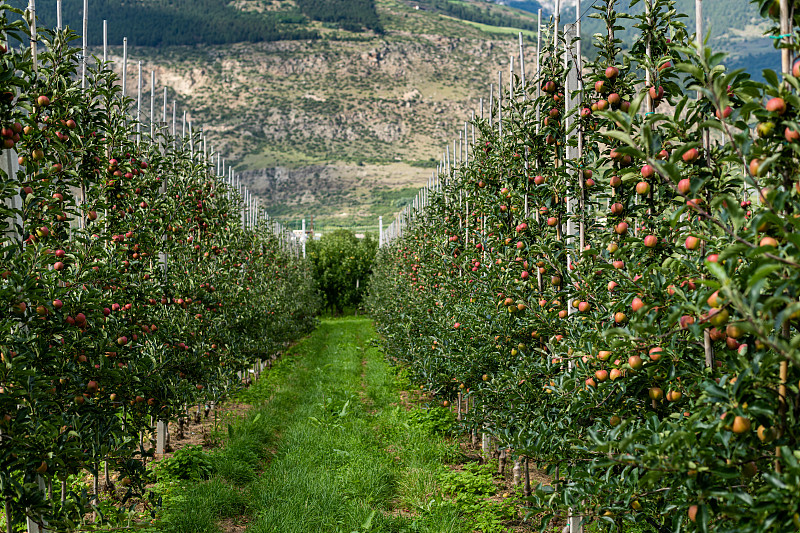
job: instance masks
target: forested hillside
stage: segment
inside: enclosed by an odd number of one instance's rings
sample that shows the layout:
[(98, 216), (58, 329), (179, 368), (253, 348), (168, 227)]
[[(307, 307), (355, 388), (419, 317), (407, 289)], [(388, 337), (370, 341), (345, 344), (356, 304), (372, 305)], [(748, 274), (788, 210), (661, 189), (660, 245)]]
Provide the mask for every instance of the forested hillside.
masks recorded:
[[(215, 45), (239, 42), (255, 42), (318, 39), (320, 34), (311, 21), (327, 22), (347, 31), (358, 32), (369, 30), (379, 33), (383, 32), (373, 0), (299, 0), (295, 2), (281, 2), (275, 9), (264, 9), (257, 5), (252, 9), (240, 9), (248, 3), (233, 4), (214, 0), (150, 0), (146, 1), (106, 0), (91, 0), (90, 5), (91, 21), (108, 20), (109, 44), (120, 45), (125, 36), (131, 46)], [(64, 0), (62, 9), (64, 25), (78, 29), (82, 28), (83, 0)], [(37, 16), (42, 26), (51, 27), (56, 26), (56, 9), (52, 2), (38, 5)], [(101, 26), (95, 23), (89, 26), (90, 43), (102, 42)], [(28, 5), (28, 0), (11, 0), (11, 6), (23, 9)]]
[(500, 11), (496, 9), (490, 9), (490, 5), (486, 3), (471, 3), (448, 0), (424, 0), (418, 3), (436, 12), (452, 16), (464, 20), (494, 26), (507, 27), (537, 31), (537, 21), (532, 17), (528, 17), (520, 12)]
[[(760, 78), (763, 68), (780, 69), (779, 55), (774, 52), (773, 41), (763, 34), (766, 28), (764, 20), (760, 15), (758, 6), (748, 0), (704, 0), (703, 7), (704, 31), (709, 35), (709, 45), (716, 51), (721, 51), (731, 54), (727, 64), (730, 69), (743, 68), (756, 78)], [(631, 7), (619, 5), (620, 16), (617, 23), (624, 29), (616, 31), (616, 37), (620, 39), (623, 50), (627, 48), (627, 43), (634, 42), (640, 30), (633, 28), (634, 21), (625, 16), (641, 14), (644, 9), (644, 1)], [(596, 3), (589, 0), (580, 0), (581, 4), (583, 38), (588, 42), (594, 34), (603, 33), (605, 29), (597, 17), (598, 11), (592, 7)], [(541, 7), (546, 17), (551, 16), (554, 0), (488, 0), (535, 14)], [(677, 0), (675, 4), (678, 15), (675, 20), (682, 22), (693, 34), (695, 26), (695, 0)], [(569, 23), (575, 16), (575, 2), (564, 0), (562, 4), (562, 21)], [(584, 50), (591, 60), (594, 56), (594, 50), (587, 46)], [(450, 4), (455, 7), (464, 3), (451, 0)], [(446, 0), (431, 0), (435, 2), (449, 3)]]
[(372, 30), (378, 33), (383, 33), (383, 29), (376, 11), (374, 0), (297, 0), (297, 4), (303, 13), (313, 20), (332, 23), (336, 23), (340, 28), (349, 31), (359, 32), (365, 29)]
[[(217, 0), (152, 0), (148, 1), (102, 0), (90, 0), (90, 17), (93, 22), (89, 30), (89, 41), (96, 44), (102, 42), (102, 26), (95, 21), (107, 19), (109, 43), (113, 45), (121, 45), (125, 36), (131, 46), (170, 46), (174, 45), (225, 44), (236, 42), (258, 42), (283, 40), (314, 39), (319, 37), (319, 33), (306, 27), (307, 18), (298, 8), (259, 13), (242, 11)], [(62, 12), (64, 25), (78, 30), (82, 29), (83, 0), (63, 0)], [(37, 7), (37, 16), (42, 26), (52, 27), (56, 26), (56, 15), (55, 2), (40, 3)], [(29, 0), (11, 0), (10, 5), (22, 9), (27, 6)]]

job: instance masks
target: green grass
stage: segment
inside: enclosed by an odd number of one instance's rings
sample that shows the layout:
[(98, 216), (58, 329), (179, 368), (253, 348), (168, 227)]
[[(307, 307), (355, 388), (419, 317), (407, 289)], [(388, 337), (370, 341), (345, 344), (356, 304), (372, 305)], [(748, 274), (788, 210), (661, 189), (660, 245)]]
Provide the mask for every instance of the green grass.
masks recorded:
[(399, 391), (408, 385), (385, 361), (381, 352), (373, 347), (376, 338), (369, 319), (350, 317), (323, 321), (317, 331), (299, 345), (264, 378), (237, 399), (254, 405), (247, 418), (228, 427), (224, 446), (208, 453), (213, 472), (207, 481), (163, 480), (158, 484), (165, 504), (155, 530), (169, 533), (218, 532), (220, 519), (246, 519), (249, 533), (309, 533), (396, 532), (465, 533), (469, 530), (456, 502), (439, 489), (439, 475), (447, 470), (444, 464), (462, 459), (456, 444), (444, 434), (452, 424), (445, 414), (433, 411), (407, 410), (397, 405)]
[(458, 19), (445, 15), (441, 15), (442, 17), (457, 20), (461, 23), (474, 27), (486, 33), (493, 34), (512, 34), (517, 35), (521, 32), (526, 37), (530, 39), (535, 39), (537, 35), (535, 31), (509, 27), (496, 26), (470, 21)]

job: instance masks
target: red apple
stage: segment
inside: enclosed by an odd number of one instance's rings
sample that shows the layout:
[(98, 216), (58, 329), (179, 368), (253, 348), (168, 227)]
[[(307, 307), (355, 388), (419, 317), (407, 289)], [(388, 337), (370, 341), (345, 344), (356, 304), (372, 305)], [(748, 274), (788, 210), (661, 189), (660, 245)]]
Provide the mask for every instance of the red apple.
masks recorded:
[(767, 111), (776, 113), (779, 115), (783, 115), (786, 111), (786, 103), (783, 98), (778, 97), (774, 97), (767, 102), (765, 106)]
[(686, 238), (685, 243), (685, 247), (689, 250), (694, 250), (698, 248), (700, 243), (700, 241), (697, 237), (693, 236), (690, 236)]
[(699, 152), (697, 148), (691, 148), (685, 152), (682, 156), (683, 162), (690, 163), (696, 161), (699, 157)]
[(649, 88), (649, 94), (652, 100), (657, 101), (663, 98), (664, 94), (664, 89), (660, 86), (656, 87), (654, 86)]
[(598, 80), (595, 84), (595, 91), (600, 94), (604, 93), (605, 89), (605, 81), (603, 80)]
[(723, 119), (728, 118), (732, 114), (733, 110), (730, 106), (726, 106), (722, 111), (722, 113), (718, 110), (717, 109), (715, 113), (718, 119)]

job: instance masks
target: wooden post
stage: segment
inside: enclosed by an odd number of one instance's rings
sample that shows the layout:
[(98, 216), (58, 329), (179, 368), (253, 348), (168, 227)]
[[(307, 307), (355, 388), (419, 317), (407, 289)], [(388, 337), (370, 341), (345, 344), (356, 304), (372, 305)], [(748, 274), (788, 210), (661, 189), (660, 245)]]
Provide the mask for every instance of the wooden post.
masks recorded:
[(167, 422), (163, 420), (158, 420), (156, 426), (156, 455), (162, 455), (165, 453), (165, 449), (167, 430)]
[(469, 152), (468, 129), (469, 124), (466, 120), (464, 123), (464, 163), (467, 164), (469, 163)]
[[(541, 64), (542, 52), (541, 47), (542, 41), (541, 34), (542, 26), (541, 22), (542, 18), (542, 9), (538, 9), (537, 34), (537, 48), (536, 71), (536, 98), (539, 99), (541, 92)], [(536, 105), (536, 133), (539, 134), (540, 122), (540, 106)]]
[(502, 142), (502, 71), (499, 71), (498, 74), (498, 98), (497, 96), (498, 104), (498, 140)]
[[(695, 0), (696, 16), (696, 43), (698, 54), (702, 53), (704, 41), (703, 36), (703, 19), (702, 0)], [(702, 94), (699, 90), (697, 93), (697, 98), (699, 101), (702, 97)]]
[(32, 60), (34, 71), (38, 71), (37, 46), (38, 35), (36, 21), (36, 9), (35, 0), (29, 0), (29, 7), (28, 9), (30, 17), (30, 43), (32, 56)]
[(554, 19), (554, 37), (553, 35), (554, 43), (554, 56), (558, 48), (559, 25), (560, 21), (560, 12), (561, 0), (556, 0), (555, 4)]
[[(542, 55), (542, 9), (539, 8), (537, 18), (537, 49), (535, 77), (536, 89), (536, 98), (540, 98), (542, 87), (541, 71)], [(537, 135), (540, 133), (541, 123), (540, 105), (536, 105), (535, 131)], [(540, 293), (543, 289), (543, 277), (541, 272), (537, 265), (536, 271), (537, 281), (537, 286)], [(540, 219), (540, 214), (538, 209), (535, 209), (534, 214), (535, 221), (539, 224)], [(537, 173), (539, 169), (537, 164)]]
[(122, 96), (124, 100), (127, 94), (127, 86), (126, 88), (127, 80), (127, 65), (128, 61), (127, 52), (127, 37), (123, 37), (123, 56), (122, 79)]
[(514, 56), (510, 54), (509, 59), (509, 101), (512, 101), (514, 97), (514, 83), (513, 79), (514, 71)]
[(489, 106), (489, 123), (490, 129), (493, 125), (493, 123), (494, 105), (493, 84), (490, 83)]
[(138, 77), (137, 100), (137, 135), (136, 139), (137, 145), (140, 141), (141, 135), (141, 115), (142, 93), (142, 64), (140, 60), (138, 63)]
[(519, 31), (519, 59), (520, 83), (522, 92), (523, 100), (527, 100), (526, 82), (524, 60), (523, 33)]
[[(779, 382), (778, 393), (780, 401), (779, 410), (779, 414), (781, 418), (781, 433), (785, 430), (786, 422), (787, 404), (786, 400), (787, 390), (786, 384), (788, 380), (788, 361), (784, 360), (779, 363)], [(787, 37), (782, 38), (783, 43), (787, 44), (791, 42), (792, 27), (789, 10), (789, 0), (780, 0), (780, 22), (781, 34)], [(782, 67), (782, 72), (784, 76), (791, 74), (791, 51), (786, 48), (781, 49)], [(789, 342), (790, 339), (790, 325), (787, 321), (782, 324), (782, 337)], [(777, 472), (781, 473), (780, 454), (780, 448), (776, 446), (776, 459), (775, 464)]]
[[(28, 533), (50, 533), (50, 530), (47, 529), (47, 522), (43, 520), (41, 521), (42, 527), (40, 528), (38, 523), (33, 520), (29, 517), (26, 518), (27, 525), (27, 529)], [(39, 475), (37, 475), (36, 478), (39, 490), (42, 492), (46, 493), (46, 487), (44, 479)], [(12, 532), (10, 521), (10, 519), (7, 523), (7, 528)]]
[(155, 72), (151, 69), (151, 85), (150, 92), (151, 90), (150, 109), (150, 137), (152, 142), (154, 136), (155, 116)]
[[(578, 103), (583, 101), (582, 61), (581, 38), (581, 25), (580, 0), (576, 3), (576, 34), (577, 38), (576, 45), (576, 78), (578, 93)], [(580, 216), (579, 221), (579, 245), (581, 254), (586, 246), (585, 224), (586, 216), (586, 198), (585, 181), (582, 169), (579, 172), (579, 194), (578, 207)], [(582, 161), (584, 145), (584, 133), (581, 125), (577, 132), (577, 156), (579, 161)]]
[[(17, 152), (13, 149), (3, 151), (0, 155), (0, 168), (10, 177), (16, 176), (19, 166)], [(22, 235), (15, 229), (18, 227), (22, 228), (24, 222), (18, 213), (15, 217), (11, 218), (7, 221), (9, 228), (5, 237), (7, 241), (22, 241)], [(17, 194), (3, 201), (10, 209), (22, 210), (24, 199), (21, 194)]]
[[(703, 23), (702, 0), (695, 0), (696, 16), (696, 43), (698, 54), (702, 54), (704, 44), (703, 33)], [(705, 363), (706, 367), (713, 367), (713, 348), (709, 330), (704, 330), (704, 344)], [(708, 132), (703, 130), (701, 139), (704, 153), (708, 156)], [(702, 93), (698, 90), (697, 95), (698, 102), (703, 98)]]
[(82, 89), (86, 89), (86, 74), (88, 59), (88, 7), (88, 0), (84, 0), (83, 5), (83, 25), (82, 48), (82, 57), (81, 80), (81, 85)]
[[(789, 14), (789, 0), (780, 0), (780, 29), (781, 33), (784, 37), (781, 38), (782, 43), (787, 45), (791, 43), (792, 25)], [(782, 71), (785, 76), (791, 74), (791, 50), (787, 48), (782, 48), (781, 53)]]

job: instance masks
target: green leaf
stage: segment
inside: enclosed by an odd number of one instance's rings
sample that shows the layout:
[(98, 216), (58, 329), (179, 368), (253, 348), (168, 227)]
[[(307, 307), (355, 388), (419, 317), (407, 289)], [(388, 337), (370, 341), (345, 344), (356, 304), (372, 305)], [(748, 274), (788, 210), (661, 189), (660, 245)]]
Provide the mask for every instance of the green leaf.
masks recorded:
[(776, 263), (768, 263), (760, 266), (756, 270), (748, 279), (747, 288), (750, 289), (756, 285), (760, 280), (779, 270), (783, 268), (783, 265)]
[(605, 136), (615, 139), (626, 144), (633, 149), (638, 150), (638, 148), (634, 140), (626, 133), (619, 131), (611, 130), (604, 132)]
[(762, 69), (762, 74), (767, 84), (771, 85), (773, 87), (777, 88), (780, 84), (777, 75), (774, 70), (770, 69)]
[(719, 280), (722, 285), (726, 285), (729, 281), (727, 274), (723, 266), (717, 262), (705, 261), (705, 265), (711, 274)]

